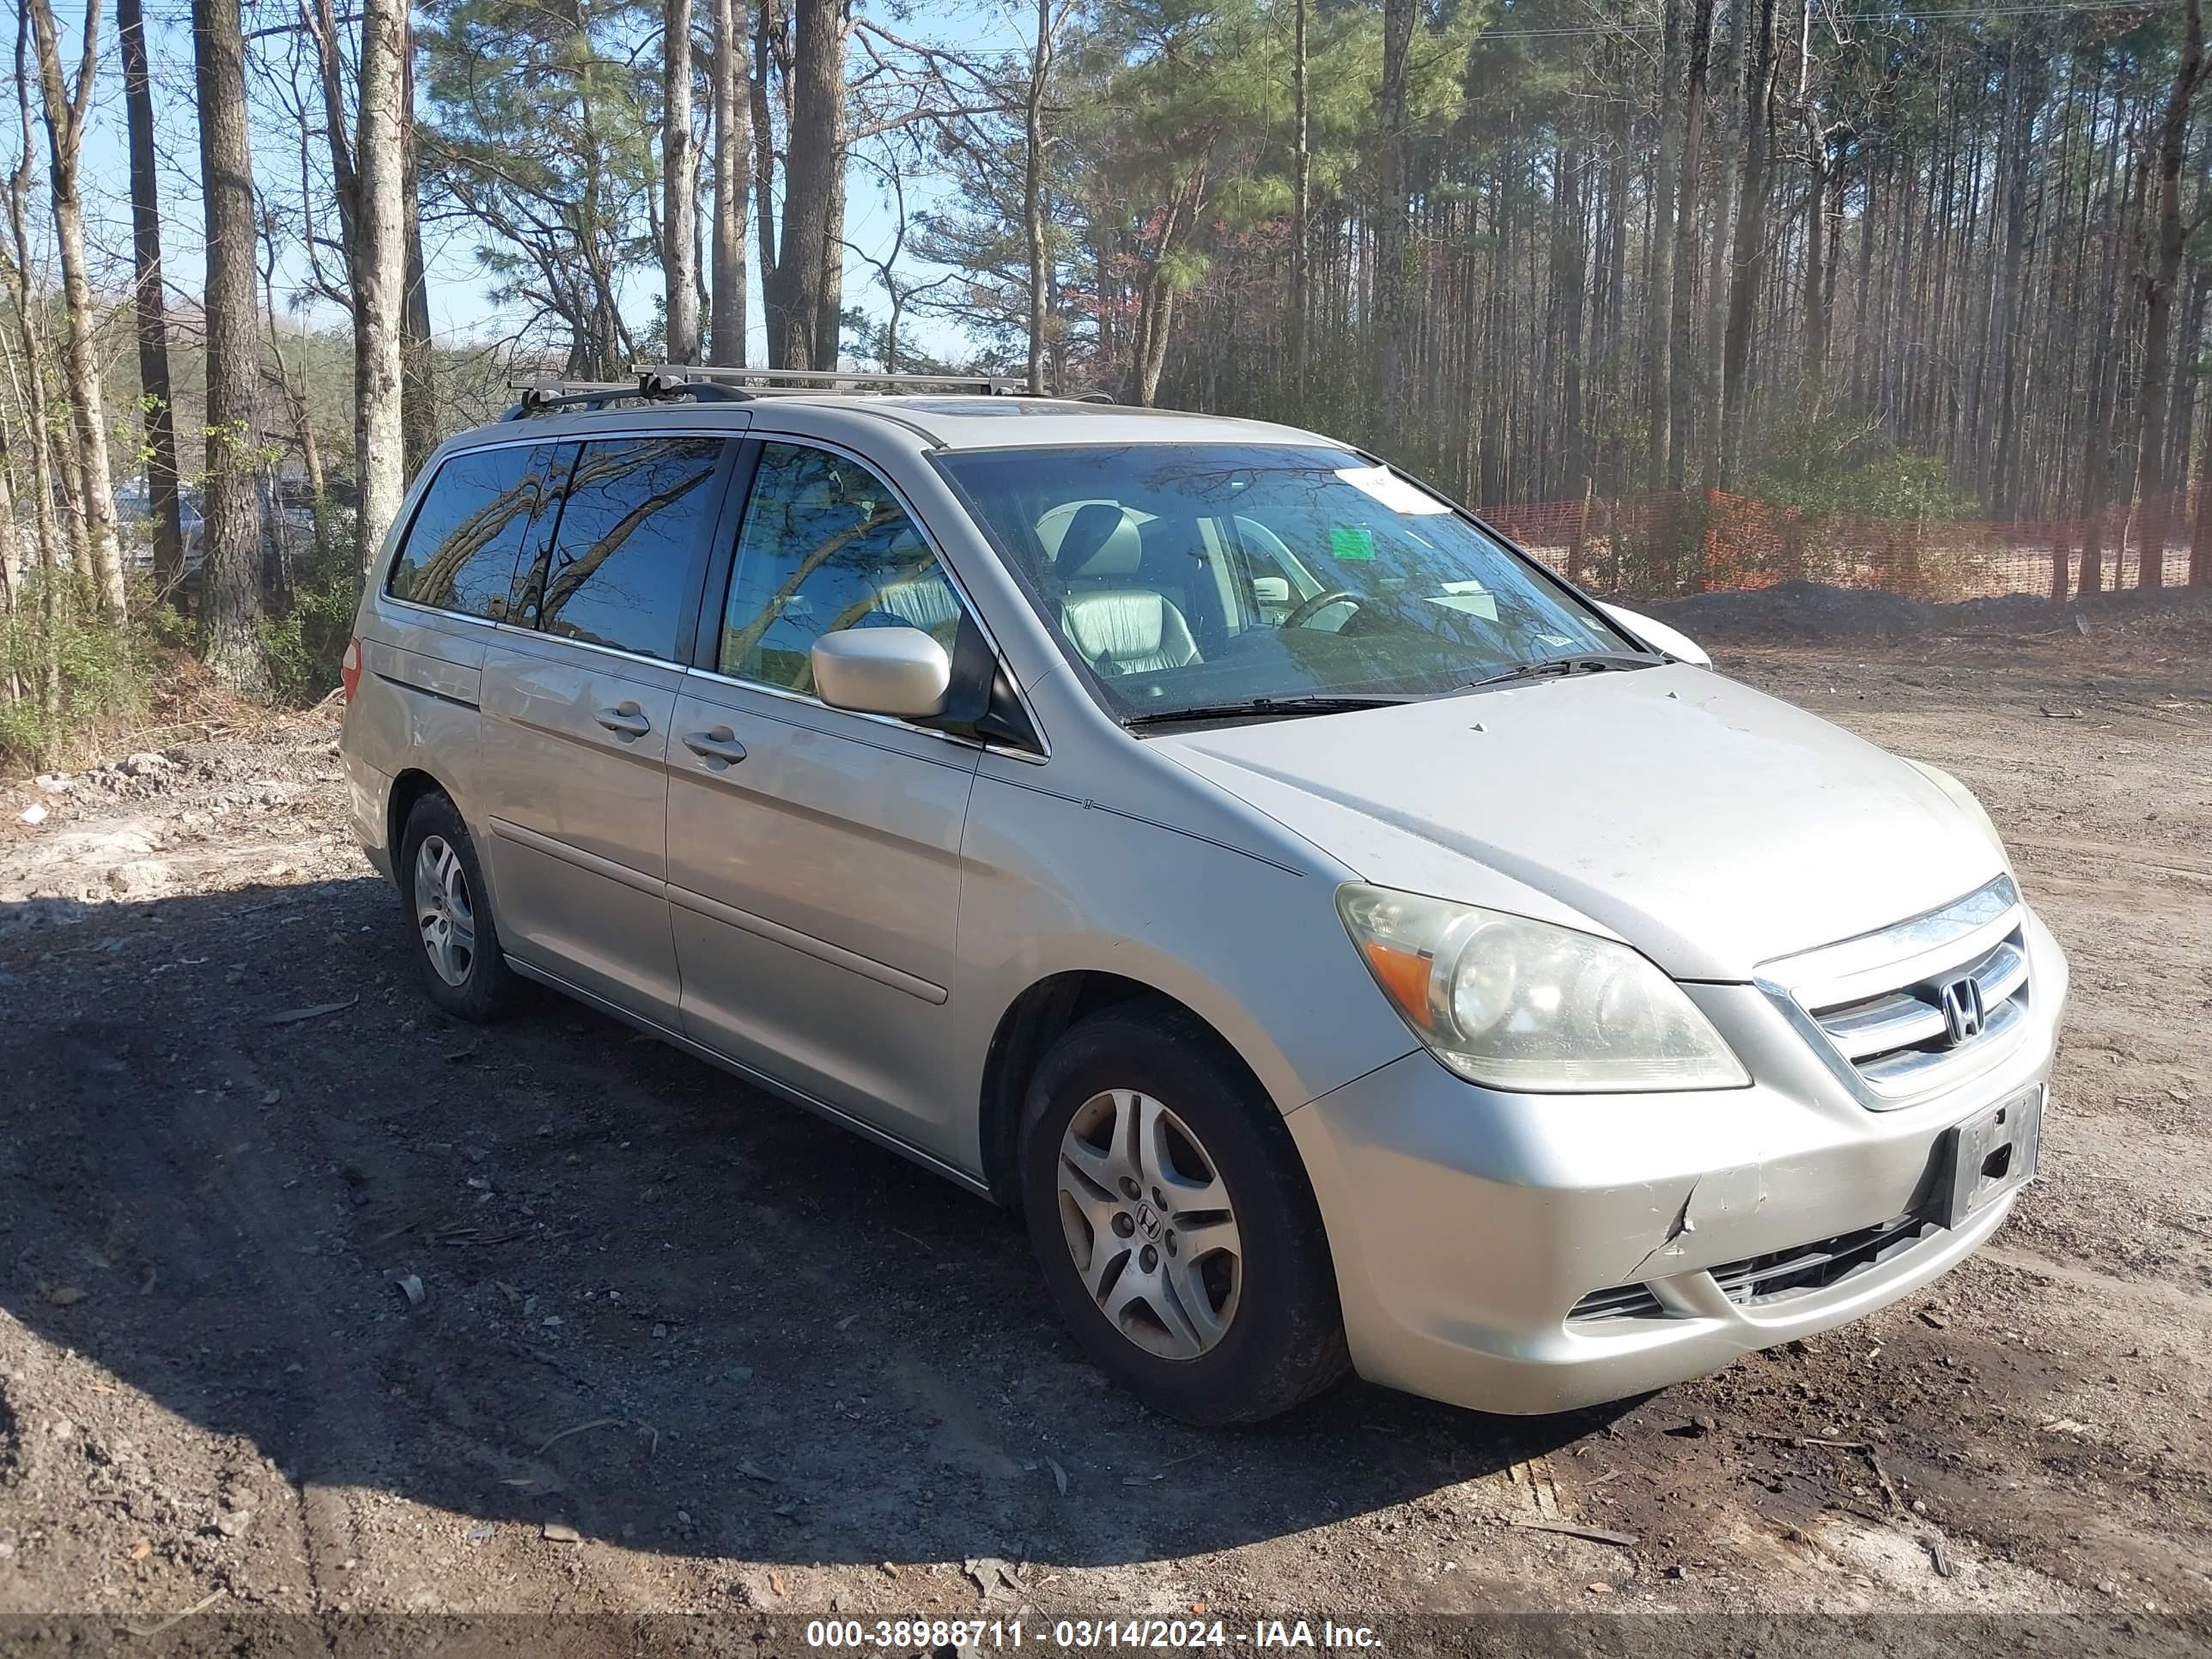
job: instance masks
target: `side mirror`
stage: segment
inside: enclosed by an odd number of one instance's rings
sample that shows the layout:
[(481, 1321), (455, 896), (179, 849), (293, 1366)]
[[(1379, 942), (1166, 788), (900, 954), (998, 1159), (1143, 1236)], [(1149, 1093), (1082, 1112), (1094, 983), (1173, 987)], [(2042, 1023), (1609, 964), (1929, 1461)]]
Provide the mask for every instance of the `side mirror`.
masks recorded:
[(1712, 662), (1708, 653), (1688, 637), (1671, 627), (1622, 607), (1599, 601), (1599, 607), (1607, 617), (1643, 643), (1693, 665), (1710, 667)]
[(948, 653), (929, 634), (910, 626), (838, 629), (819, 636), (811, 649), (811, 660), (816, 692), (825, 703), (842, 709), (910, 719), (934, 716), (942, 713), (951, 683), (951, 665)]

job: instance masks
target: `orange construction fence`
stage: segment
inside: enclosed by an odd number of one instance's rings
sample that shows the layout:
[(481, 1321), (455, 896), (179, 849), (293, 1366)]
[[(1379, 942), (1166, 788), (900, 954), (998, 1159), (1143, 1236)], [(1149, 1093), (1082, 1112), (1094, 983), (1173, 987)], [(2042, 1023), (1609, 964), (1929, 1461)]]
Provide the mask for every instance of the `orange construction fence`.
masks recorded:
[[(1652, 598), (1765, 586), (1792, 580), (1886, 590), (1924, 600), (1942, 601), (2021, 593), (2069, 596), (2086, 590), (2084, 558), (2091, 526), (2089, 520), (1910, 520), (1847, 514), (1810, 514), (1771, 502), (1711, 489), (1626, 498), (1596, 497), (1485, 507), (1482, 516), (1560, 573), (1599, 590)], [(2110, 591), (2142, 585), (2141, 506), (2116, 507), (2097, 523), (2097, 590)], [(2195, 504), (2184, 496), (2169, 513), (2162, 568), (2166, 586), (2190, 580)]]

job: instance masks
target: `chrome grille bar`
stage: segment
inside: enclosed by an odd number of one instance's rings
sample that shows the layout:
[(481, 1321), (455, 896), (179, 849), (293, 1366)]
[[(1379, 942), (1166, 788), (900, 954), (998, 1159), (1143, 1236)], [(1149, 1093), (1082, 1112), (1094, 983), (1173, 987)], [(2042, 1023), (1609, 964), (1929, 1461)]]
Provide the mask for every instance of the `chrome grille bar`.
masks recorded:
[(1765, 966), (1758, 975), (1760, 988), (1783, 1005), (1810, 1037), (1827, 1048), (1868, 1106), (1889, 1106), (1931, 1090), (1997, 1055), (2021, 1027), (2032, 989), (2018, 891), (2009, 876), (2001, 876), (1949, 905), (1887, 928)]

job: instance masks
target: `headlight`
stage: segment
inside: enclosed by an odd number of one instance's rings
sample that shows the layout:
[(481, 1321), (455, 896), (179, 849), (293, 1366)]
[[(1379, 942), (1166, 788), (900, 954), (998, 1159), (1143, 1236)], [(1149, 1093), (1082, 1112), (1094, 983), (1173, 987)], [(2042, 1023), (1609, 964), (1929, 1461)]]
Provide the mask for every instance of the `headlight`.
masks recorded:
[(1644, 957), (1621, 944), (1522, 917), (1389, 889), (1347, 883), (1336, 893), (1340, 915), (1375, 979), (1419, 1039), (1446, 1066), (1470, 1080), (1502, 1089), (1543, 1092), (1611, 1092), (1742, 1087), (1751, 1079), (1726, 1043), (1684, 992)]

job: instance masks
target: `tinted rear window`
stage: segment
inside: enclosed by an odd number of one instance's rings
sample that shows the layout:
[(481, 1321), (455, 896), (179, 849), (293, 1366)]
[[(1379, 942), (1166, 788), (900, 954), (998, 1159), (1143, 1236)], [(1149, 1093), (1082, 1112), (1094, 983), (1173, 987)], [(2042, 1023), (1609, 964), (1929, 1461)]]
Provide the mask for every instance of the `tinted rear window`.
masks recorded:
[(516, 564), (538, 499), (538, 473), (532, 461), (544, 449), (516, 446), (458, 453), (445, 462), (429, 486), (390, 574), (387, 591), (395, 597), (436, 608), (495, 620), (507, 620), (513, 599)]
[(676, 659), (684, 608), (719, 504), (724, 440), (705, 438), (601, 441), (583, 445), (567, 486), (566, 500), (551, 547), (528, 585), (538, 595), (538, 625), (548, 634), (669, 659)]

